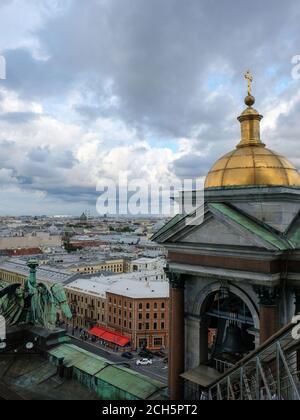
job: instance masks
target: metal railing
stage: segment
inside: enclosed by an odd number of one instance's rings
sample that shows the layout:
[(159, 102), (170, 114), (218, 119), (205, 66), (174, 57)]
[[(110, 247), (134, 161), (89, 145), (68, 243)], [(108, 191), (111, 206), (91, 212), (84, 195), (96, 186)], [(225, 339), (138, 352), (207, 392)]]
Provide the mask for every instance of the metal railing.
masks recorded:
[(300, 400), (300, 339), (295, 340), (292, 335), (294, 325), (289, 325), (278, 333), (259, 348), (238, 363), (236, 366), (225, 373), (222, 378), (212, 385), (209, 390), (209, 400)]

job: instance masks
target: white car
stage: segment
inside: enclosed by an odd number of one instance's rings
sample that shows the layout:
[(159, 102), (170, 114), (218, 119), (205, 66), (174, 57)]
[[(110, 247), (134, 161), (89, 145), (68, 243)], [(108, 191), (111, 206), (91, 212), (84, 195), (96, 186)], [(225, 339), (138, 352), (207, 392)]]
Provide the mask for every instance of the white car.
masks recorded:
[(144, 359), (137, 360), (136, 365), (139, 366), (148, 366), (153, 364), (152, 360), (150, 359), (142, 358)]

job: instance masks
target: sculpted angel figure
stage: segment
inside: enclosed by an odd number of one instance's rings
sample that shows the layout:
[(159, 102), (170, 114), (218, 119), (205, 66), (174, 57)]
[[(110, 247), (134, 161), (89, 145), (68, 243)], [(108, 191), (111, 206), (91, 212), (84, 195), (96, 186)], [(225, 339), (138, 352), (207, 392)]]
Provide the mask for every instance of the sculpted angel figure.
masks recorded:
[(50, 287), (41, 283), (37, 283), (36, 278), (36, 272), (38, 265), (37, 261), (32, 260), (27, 263), (30, 270), (30, 274), (24, 285), (19, 284), (3, 285), (0, 284), (0, 315), (5, 318), (7, 326), (23, 325), (30, 324), (43, 327), (51, 330), (55, 328), (57, 317), (57, 313), (60, 312), (70, 319), (72, 318), (72, 314), (68, 304), (66, 295), (62, 284), (55, 284)]

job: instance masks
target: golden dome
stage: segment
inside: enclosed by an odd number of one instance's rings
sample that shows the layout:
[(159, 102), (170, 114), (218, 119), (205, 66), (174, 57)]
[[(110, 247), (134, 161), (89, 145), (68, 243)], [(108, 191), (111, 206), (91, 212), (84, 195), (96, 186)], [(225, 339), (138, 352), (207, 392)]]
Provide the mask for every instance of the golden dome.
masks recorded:
[(205, 183), (205, 188), (235, 187), (238, 186), (289, 186), (300, 187), (300, 175), (297, 169), (284, 157), (266, 148), (265, 144), (262, 143), (260, 137), (260, 122), (263, 117), (251, 106), (255, 104), (255, 98), (250, 95), (250, 88), (245, 102), (248, 107), (238, 119), (241, 124), (241, 140), (235, 150), (227, 154), (216, 162), (208, 174)]
[(248, 147), (238, 148), (222, 157), (213, 167), (206, 178), (205, 188), (237, 186), (300, 186), (300, 176), (297, 170), (287, 159), (268, 149), (264, 146), (256, 147), (250, 146)]

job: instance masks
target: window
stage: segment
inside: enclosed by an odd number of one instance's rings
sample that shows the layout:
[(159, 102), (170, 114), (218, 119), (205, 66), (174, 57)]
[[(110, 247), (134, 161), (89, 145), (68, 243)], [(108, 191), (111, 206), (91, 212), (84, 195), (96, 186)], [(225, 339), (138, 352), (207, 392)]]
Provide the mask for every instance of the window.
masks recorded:
[(157, 330), (157, 325), (156, 321), (153, 325), (153, 329), (156, 330)]
[(143, 330), (142, 329), (143, 324), (141, 323), (139, 323), (139, 330)]
[(129, 325), (129, 329), (132, 329), (132, 323), (130, 321)]
[(150, 313), (147, 313), (146, 315), (146, 319), (149, 320), (150, 318)]
[(161, 324), (161, 330), (164, 330), (165, 328), (165, 324), (163, 321)]
[(148, 341), (145, 337), (144, 339), (139, 339), (139, 347), (142, 348), (146, 348), (148, 345)]
[(148, 310), (150, 310), (150, 303), (147, 303), (146, 308)]
[(154, 319), (158, 319), (158, 314), (156, 313), (154, 313)]
[(165, 309), (165, 303), (164, 302), (161, 304), (161, 308), (164, 309)]
[(142, 320), (143, 316), (140, 312), (139, 316), (139, 320)]
[(157, 310), (158, 306), (156, 302), (154, 304), (154, 309)]
[(142, 310), (143, 308), (143, 304), (141, 302), (139, 305), (139, 310)]
[(163, 319), (165, 319), (165, 314), (163, 312), (161, 315), (162, 320)]
[(154, 347), (157, 347), (162, 348), (163, 346), (163, 338), (154, 338)]
[(149, 330), (150, 328), (150, 324), (148, 323), (146, 323), (146, 330)]

